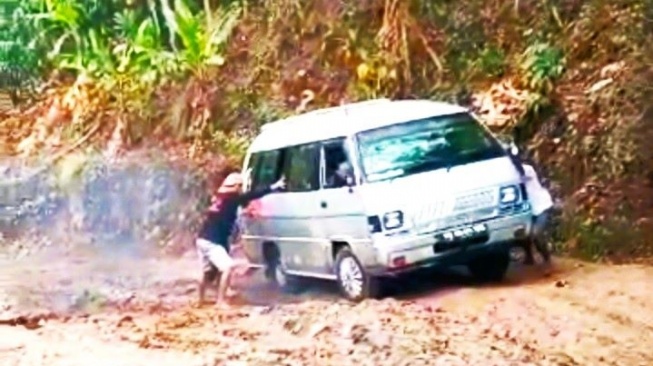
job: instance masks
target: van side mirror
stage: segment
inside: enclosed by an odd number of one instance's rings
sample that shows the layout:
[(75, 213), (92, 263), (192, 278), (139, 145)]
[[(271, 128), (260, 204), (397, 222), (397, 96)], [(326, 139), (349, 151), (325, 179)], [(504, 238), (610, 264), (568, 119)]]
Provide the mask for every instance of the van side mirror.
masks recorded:
[(248, 168), (243, 176), (243, 181), (242, 188), (243, 192), (247, 192), (251, 190), (251, 186), (252, 168)]
[(350, 187), (354, 186), (355, 182), (353, 176), (348, 174), (346, 177), (346, 184), (349, 188)]
[(508, 151), (511, 155), (516, 156), (520, 155), (519, 154), (519, 149), (515, 143), (513, 142), (511, 142), (508, 147)]
[(353, 172), (349, 171), (347, 175), (345, 181), (346, 181), (346, 185), (348, 188), (349, 193), (353, 193), (354, 191), (354, 187), (356, 184)]
[(502, 147), (505, 151), (511, 155), (516, 156), (520, 155), (519, 154), (519, 149), (512, 138), (508, 136), (502, 135), (504, 136), (499, 136), (498, 139)]

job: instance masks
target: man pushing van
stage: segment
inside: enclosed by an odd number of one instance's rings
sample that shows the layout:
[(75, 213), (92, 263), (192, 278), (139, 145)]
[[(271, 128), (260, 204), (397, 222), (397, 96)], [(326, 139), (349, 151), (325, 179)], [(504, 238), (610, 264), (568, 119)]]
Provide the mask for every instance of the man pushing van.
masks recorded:
[(236, 265), (244, 265), (235, 261), (230, 255), (230, 245), (229, 240), (235, 225), (238, 208), (246, 205), (253, 200), (260, 198), (268, 194), (285, 188), (285, 181), (283, 177), (276, 183), (262, 189), (258, 189), (245, 193), (241, 193), (242, 177), (239, 173), (230, 173), (222, 183), (212, 198), (212, 203), (206, 214), (205, 220), (198, 234), (196, 242), (196, 248), (202, 266), (203, 276), (200, 282), (199, 291), (199, 304), (204, 302), (206, 288), (219, 279), (217, 304), (223, 304), (226, 294), (230, 287), (233, 270)]

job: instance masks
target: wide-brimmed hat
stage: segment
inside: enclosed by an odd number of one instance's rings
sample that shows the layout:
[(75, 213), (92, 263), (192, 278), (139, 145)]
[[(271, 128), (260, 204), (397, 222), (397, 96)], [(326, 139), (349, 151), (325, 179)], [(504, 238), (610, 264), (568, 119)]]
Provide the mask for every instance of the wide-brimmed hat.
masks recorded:
[(239, 191), (241, 185), (242, 185), (243, 181), (242, 177), (240, 173), (230, 173), (224, 180), (218, 190), (218, 193), (231, 193)]

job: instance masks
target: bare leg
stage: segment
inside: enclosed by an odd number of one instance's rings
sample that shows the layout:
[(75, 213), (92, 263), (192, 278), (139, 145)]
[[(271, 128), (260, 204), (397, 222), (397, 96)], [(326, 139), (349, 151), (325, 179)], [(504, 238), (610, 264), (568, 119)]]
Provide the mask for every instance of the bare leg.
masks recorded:
[(545, 263), (549, 263), (550, 261), (550, 253), (548, 249), (548, 246), (546, 242), (540, 238), (539, 238), (534, 241), (535, 242), (535, 246), (538, 251), (542, 257)]
[(212, 264), (210, 262), (208, 257), (205, 242), (201, 239), (197, 239), (195, 244), (196, 246), (196, 250), (201, 266), (202, 276), (199, 282), (198, 291), (198, 306), (202, 306), (205, 300), (206, 288), (210, 281), (210, 276), (212, 268)]
[(534, 245), (542, 257), (545, 263), (549, 263), (551, 255), (549, 250), (548, 243), (548, 237), (546, 229), (548, 224), (549, 215), (549, 211), (545, 211), (535, 219), (534, 224), (537, 234), (534, 238)]
[(534, 239), (536, 235), (536, 229), (535, 225), (536, 219), (534, 216), (532, 219), (532, 225), (531, 232), (528, 238), (524, 242), (524, 250), (525, 254), (524, 263), (526, 265), (533, 265), (535, 262), (533, 253)]
[(534, 244), (532, 239), (528, 239), (528, 240), (524, 242), (524, 249), (525, 255), (524, 264), (527, 265), (533, 265), (535, 261), (534, 262), (533, 248)]
[(198, 289), (199, 297), (198, 301), (198, 305), (203, 305), (205, 301), (205, 295), (207, 283), (206, 282), (203, 277), (203, 279), (200, 282)]
[(208, 287), (214, 287), (216, 279), (219, 275), (217, 269), (212, 268), (208, 271), (204, 271), (202, 279), (200, 282), (199, 289), (199, 305), (203, 305), (205, 301), (206, 289)]
[(235, 269), (241, 265), (241, 261), (235, 260), (228, 255), (224, 248), (217, 245), (212, 253), (213, 258), (212, 261), (220, 270), (221, 274), (218, 289), (218, 304), (221, 305), (225, 302), (230, 289)]
[(212, 285), (212, 289), (214, 290), (216, 294), (216, 298), (219, 297), (219, 287), (221, 280), (222, 276), (223, 278), (222, 272), (218, 271), (216, 276), (211, 284)]
[(222, 272), (218, 288), (218, 297), (217, 301), (220, 305), (225, 302), (227, 290), (228, 290), (231, 284), (231, 279), (233, 272), (234, 267), (231, 267)]

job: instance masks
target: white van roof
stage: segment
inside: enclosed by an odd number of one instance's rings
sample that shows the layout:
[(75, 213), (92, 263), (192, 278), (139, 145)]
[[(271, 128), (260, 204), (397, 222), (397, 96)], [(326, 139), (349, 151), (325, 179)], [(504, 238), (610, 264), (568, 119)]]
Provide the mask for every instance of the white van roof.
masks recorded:
[(363, 131), (423, 118), (467, 112), (467, 108), (449, 103), (426, 100), (402, 100), (376, 99), (367, 101), (316, 110), (263, 125), (261, 132), (250, 146), (250, 151), (263, 151), (348, 136)]

